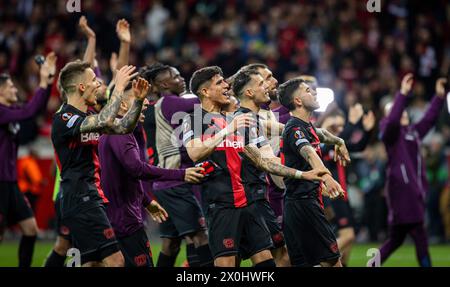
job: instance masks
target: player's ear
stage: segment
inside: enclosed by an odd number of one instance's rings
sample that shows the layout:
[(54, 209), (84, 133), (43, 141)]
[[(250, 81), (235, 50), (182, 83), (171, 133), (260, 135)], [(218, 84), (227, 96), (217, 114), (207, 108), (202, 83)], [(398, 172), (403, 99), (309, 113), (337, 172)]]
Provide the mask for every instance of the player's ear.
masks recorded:
[(200, 89), (199, 93), (201, 94), (203, 98), (208, 97), (208, 90), (205, 88), (201, 88), (203, 89)]
[(86, 89), (86, 87), (83, 83), (79, 83), (78, 86), (79, 91), (81, 91), (81, 93), (84, 93)]
[(293, 97), (293, 102), (295, 106), (300, 106), (304, 105), (302, 103), (301, 97), (297, 94), (296, 93)]

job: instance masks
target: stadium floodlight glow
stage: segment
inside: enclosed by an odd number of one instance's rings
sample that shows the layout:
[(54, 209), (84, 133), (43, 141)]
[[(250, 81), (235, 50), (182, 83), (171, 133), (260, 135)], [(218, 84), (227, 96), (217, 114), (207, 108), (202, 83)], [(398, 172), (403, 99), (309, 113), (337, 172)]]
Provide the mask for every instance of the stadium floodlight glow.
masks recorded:
[(188, 92), (184, 94), (180, 97), (185, 98), (194, 98), (198, 97), (194, 94), (190, 92)]
[(320, 107), (316, 112), (323, 112), (327, 109), (328, 105), (332, 103), (334, 100), (334, 93), (332, 89), (328, 88), (324, 88), (318, 87), (317, 90), (317, 99), (319, 103)]
[(447, 106), (448, 112), (450, 115), (450, 92), (448, 92), (447, 95)]

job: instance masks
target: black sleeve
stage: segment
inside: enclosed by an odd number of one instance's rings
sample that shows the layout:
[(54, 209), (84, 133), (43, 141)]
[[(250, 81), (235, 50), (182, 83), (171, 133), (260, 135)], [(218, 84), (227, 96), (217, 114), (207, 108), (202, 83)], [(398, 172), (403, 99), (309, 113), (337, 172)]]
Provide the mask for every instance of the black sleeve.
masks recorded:
[(301, 148), (308, 145), (311, 146), (310, 142), (303, 131), (301, 129), (295, 128), (290, 128), (286, 133), (286, 137), (287, 143), (285, 143), (291, 150), (300, 152)]
[(194, 118), (194, 114), (190, 114), (185, 117), (182, 124), (183, 126), (183, 142), (185, 145), (192, 140), (196, 138), (201, 138), (202, 132), (202, 126), (195, 126)]

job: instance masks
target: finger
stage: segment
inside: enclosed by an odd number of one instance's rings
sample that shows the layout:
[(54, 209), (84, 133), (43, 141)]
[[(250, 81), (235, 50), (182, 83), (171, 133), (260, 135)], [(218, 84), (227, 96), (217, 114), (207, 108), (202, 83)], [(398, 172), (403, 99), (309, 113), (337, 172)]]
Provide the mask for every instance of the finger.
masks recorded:
[[(135, 73), (128, 76), (128, 79), (132, 79), (139, 75), (139, 72), (135, 72)], [(134, 68), (133, 71), (135, 68), (134, 66)]]
[(169, 217), (169, 216), (166, 210), (161, 207), (160, 210), (162, 213), (166, 218)]

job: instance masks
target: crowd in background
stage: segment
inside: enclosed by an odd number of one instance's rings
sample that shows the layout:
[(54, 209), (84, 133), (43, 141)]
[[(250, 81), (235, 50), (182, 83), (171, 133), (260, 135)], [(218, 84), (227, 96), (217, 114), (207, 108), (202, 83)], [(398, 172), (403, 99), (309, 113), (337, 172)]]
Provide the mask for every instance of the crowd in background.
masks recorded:
[[(317, 77), (320, 86), (331, 88), (335, 94), (335, 100), (344, 111), (359, 101), (366, 110), (374, 110), (378, 120), (382, 117), (382, 107), (399, 89), (400, 80), (406, 73), (413, 72), (416, 78), (409, 110), (413, 122), (419, 120), (434, 92), (436, 77), (450, 75), (450, 2), (444, 0), (430, 1), (382, 0), (381, 13), (369, 13), (366, 8), (366, 1), (350, 0), (297, 1), (243, 0), (114, 1), (81, 0), (82, 14), (86, 16), (97, 37), (96, 57), (105, 82), (111, 79), (109, 61), (112, 53), (119, 50), (119, 41), (115, 34), (116, 20), (124, 18), (130, 22), (132, 33), (130, 63), (139, 67), (157, 60), (176, 67), (187, 80), (197, 68), (212, 65), (220, 66), (227, 77), (233, 74), (242, 66), (251, 62), (266, 63), (280, 82), (301, 74), (310, 74)], [(78, 27), (79, 14), (68, 13), (65, 1), (1, 0), (0, 5), (0, 73), (7, 72), (12, 76), (24, 101), (31, 96), (38, 84), (38, 68), (34, 61), (34, 55), (56, 51), (59, 69), (70, 60), (82, 57), (86, 42)], [(357, 218), (360, 240), (378, 241), (383, 239), (386, 223), (386, 208), (383, 194), (386, 154), (375, 132), (367, 149), (362, 153), (353, 155), (348, 174), (350, 199)], [(450, 128), (449, 111), (445, 109), (434, 132), (426, 138), (423, 150), (426, 161), (430, 188), (427, 199), (427, 226), (432, 243), (450, 239), (450, 231), (445, 228), (444, 214), (450, 209), (448, 172), (450, 163)], [(30, 143), (48, 140), (52, 116), (61, 103), (55, 87), (45, 116), (22, 123), (20, 138), (25, 147), (31, 147)], [(19, 166), (22, 182), (21, 189), (39, 199), (40, 186), (53, 183), (44, 181), (34, 165), (22, 162)], [(31, 149), (31, 157), (40, 157), (39, 152), (46, 144)], [(30, 160), (30, 149), (22, 148), (22, 159)]]

